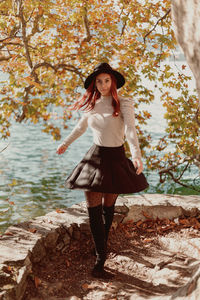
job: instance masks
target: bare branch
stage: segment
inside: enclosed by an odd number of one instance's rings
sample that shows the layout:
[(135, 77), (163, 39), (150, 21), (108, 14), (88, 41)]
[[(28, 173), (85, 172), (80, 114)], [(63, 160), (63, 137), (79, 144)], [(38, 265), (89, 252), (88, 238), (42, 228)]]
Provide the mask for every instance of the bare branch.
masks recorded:
[(151, 30), (145, 35), (143, 39), (145, 44), (146, 40), (147, 36), (148, 36), (154, 31), (157, 26), (159, 22), (166, 18), (169, 13), (171, 12), (171, 8), (169, 9), (168, 10), (165, 14), (165, 15), (158, 19), (157, 21)]
[(8, 147), (10, 143), (0, 151), (0, 153), (1, 153), (8, 148)]
[(174, 182), (179, 184), (184, 187), (194, 190), (200, 192), (200, 190), (195, 188), (194, 186), (187, 185), (179, 181), (179, 179), (174, 177), (173, 173), (169, 171), (168, 174), (170, 175)]
[[(160, 182), (163, 183), (166, 179), (166, 175), (168, 174), (172, 178), (174, 182), (179, 184), (184, 187), (192, 189), (196, 191), (200, 191), (193, 186), (187, 185), (181, 182), (180, 180), (183, 175), (188, 168), (190, 164), (190, 161), (193, 160), (197, 159), (198, 161), (198, 157), (196, 155), (192, 157), (187, 157), (183, 159), (174, 165), (167, 168), (164, 168), (159, 171), (160, 178)], [(184, 168), (181, 173), (178, 177), (175, 177), (172, 171), (176, 169), (176, 167), (180, 166), (181, 165), (186, 162), (187, 162), (186, 166)], [(165, 178), (163, 180), (163, 176), (164, 174)]]

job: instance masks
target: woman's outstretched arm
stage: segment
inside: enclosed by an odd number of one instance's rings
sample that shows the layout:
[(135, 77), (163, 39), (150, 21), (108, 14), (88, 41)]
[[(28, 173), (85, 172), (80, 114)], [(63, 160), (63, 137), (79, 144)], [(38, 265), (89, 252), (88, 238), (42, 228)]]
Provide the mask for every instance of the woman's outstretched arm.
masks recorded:
[(71, 144), (79, 137), (85, 132), (88, 126), (88, 114), (86, 113), (84, 113), (80, 120), (79, 120), (77, 124), (73, 129), (69, 135), (64, 139), (63, 143), (58, 146), (56, 153), (59, 154), (63, 154), (69, 146)]

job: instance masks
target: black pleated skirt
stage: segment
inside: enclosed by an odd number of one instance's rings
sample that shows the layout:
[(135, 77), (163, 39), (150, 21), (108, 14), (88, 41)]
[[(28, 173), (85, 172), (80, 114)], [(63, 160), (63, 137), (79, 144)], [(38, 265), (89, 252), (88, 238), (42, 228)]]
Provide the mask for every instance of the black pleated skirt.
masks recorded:
[(136, 174), (136, 170), (131, 160), (126, 157), (124, 147), (123, 145), (119, 147), (109, 147), (99, 146), (94, 144), (89, 150), (78, 164), (71, 173), (66, 180), (66, 187), (70, 189), (81, 189), (87, 191), (99, 192), (106, 193), (125, 194), (136, 193), (145, 190), (149, 186), (145, 177), (143, 173), (139, 175)]

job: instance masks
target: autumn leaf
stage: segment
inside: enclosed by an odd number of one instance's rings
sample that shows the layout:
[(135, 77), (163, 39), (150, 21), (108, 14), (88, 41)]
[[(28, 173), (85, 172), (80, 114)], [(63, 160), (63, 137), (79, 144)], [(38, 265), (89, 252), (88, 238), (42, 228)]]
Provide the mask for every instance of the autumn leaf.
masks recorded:
[(179, 223), (185, 225), (190, 225), (190, 224), (188, 220), (189, 219), (179, 219)]
[(59, 213), (64, 213), (64, 211), (60, 209), (56, 209), (56, 212)]
[(30, 227), (29, 232), (34, 233), (38, 232), (37, 231), (37, 229), (35, 228), (31, 228)]
[(153, 218), (144, 211), (142, 211), (142, 213), (147, 219), (151, 219)]
[(151, 239), (147, 239), (147, 238), (142, 241), (145, 243), (149, 243), (153, 240)]
[(144, 222), (140, 220), (140, 221), (137, 222), (136, 225), (138, 227)]
[(38, 288), (38, 287), (41, 283), (41, 281), (36, 275), (34, 278), (35, 287)]
[(12, 186), (16, 186), (17, 184), (17, 180), (15, 179), (14, 178), (10, 184), (7, 184), (12, 187)]
[(155, 232), (155, 229), (147, 228), (146, 231), (149, 232)]
[(93, 286), (94, 285), (85, 283), (81, 286), (84, 291), (86, 291), (93, 288)]
[(67, 267), (71, 266), (70, 265), (70, 263), (66, 258), (65, 262)]
[(30, 76), (26, 77), (22, 79), (24, 80), (30, 84), (30, 85), (34, 85), (36, 87), (41, 90), (42, 89), (43, 89), (41, 85), (33, 80)]
[(9, 231), (8, 231), (4, 233), (5, 235), (12, 236), (15, 234)]
[[(61, 139), (62, 128), (66, 128), (70, 118), (66, 117), (65, 110), (74, 100), (74, 94), (78, 87), (82, 87), (85, 78), (92, 70), (97, 63), (105, 59), (111, 62), (114, 56), (118, 64), (118, 70), (125, 73), (128, 83), (123, 87), (122, 94), (126, 97), (134, 99), (137, 124), (136, 130), (140, 137), (140, 145), (146, 161), (147, 167), (151, 170), (166, 170), (161, 179), (163, 184), (171, 175), (167, 174), (168, 167), (176, 183), (178, 178), (184, 179), (184, 175), (194, 165), (199, 154), (199, 139), (198, 135), (199, 127), (196, 115), (198, 107), (198, 100), (197, 93), (190, 88), (192, 78), (180, 72), (185, 70), (185, 64), (178, 72), (171, 67), (171, 62), (166, 60), (177, 47), (177, 42), (172, 29), (172, 21), (167, 12), (171, 4), (171, 0), (159, 1), (124, 1), (119, 1), (114, 5), (110, 5), (110, 1), (68, 1), (64, 0), (24, 1), (16, 18), (16, 8), (12, 0), (6, 1), (0, 1), (0, 7), (2, 12), (0, 25), (2, 38), (1, 53), (1, 71), (6, 77), (0, 92), (2, 114), (1, 115), (0, 130), (1, 138), (9, 138), (14, 121), (23, 122), (29, 121), (36, 125), (41, 119), (42, 123), (41, 131), (52, 136), (56, 140)], [(153, 145), (151, 131), (144, 129), (151, 117), (150, 112), (139, 108), (146, 104), (152, 104), (159, 88), (160, 100), (165, 109), (166, 128), (161, 141)], [(26, 30), (18, 32), (20, 15), (26, 22)], [(61, 113), (60, 117), (63, 121), (58, 126), (53, 111), (58, 108)], [(188, 165), (182, 175), (184, 164), (180, 164), (180, 159), (184, 159), (189, 158)], [(172, 164), (178, 166), (172, 170)], [(82, 9), (86, 3), (87, 10)], [(192, 183), (188, 188), (194, 188)], [(152, 83), (147, 85), (145, 80)], [(199, 187), (195, 186), (198, 193)], [(175, 145), (173, 151), (171, 145)]]
[(7, 266), (7, 270), (10, 272), (12, 272), (13, 268), (11, 266)]
[(156, 50), (157, 48), (158, 50), (159, 46), (158, 44), (154, 44), (153, 46)]

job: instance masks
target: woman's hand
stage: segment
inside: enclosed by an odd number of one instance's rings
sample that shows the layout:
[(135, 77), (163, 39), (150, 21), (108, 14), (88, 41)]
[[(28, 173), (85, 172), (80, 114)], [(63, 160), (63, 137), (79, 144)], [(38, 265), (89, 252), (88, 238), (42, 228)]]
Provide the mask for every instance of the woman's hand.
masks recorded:
[(139, 175), (143, 170), (143, 164), (141, 159), (139, 158), (134, 158), (132, 159), (135, 169), (136, 167), (136, 174)]
[(66, 145), (62, 144), (58, 146), (56, 153), (58, 154), (62, 154), (66, 151), (67, 147)]

